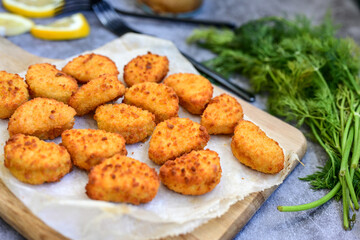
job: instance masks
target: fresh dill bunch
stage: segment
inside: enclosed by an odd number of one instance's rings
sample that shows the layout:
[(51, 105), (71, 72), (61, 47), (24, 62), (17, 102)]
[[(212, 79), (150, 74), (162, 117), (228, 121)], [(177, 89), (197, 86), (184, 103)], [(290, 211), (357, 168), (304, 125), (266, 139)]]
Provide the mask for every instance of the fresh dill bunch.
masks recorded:
[(360, 157), (360, 48), (352, 39), (336, 37), (337, 27), (332, 21), (329, 13), (320, 25), (313, 26), (310, 20), (303, 16), (298, 16), (294, 21), (278, 17), (266, 17), (248, 22), (233, 31), (229, 30), (198, 30), (189, 38), (189, 42), (193, 42), (216, 53), (216, 57), (206, 62), (208, 66), (225, 75), (240, 74), (248, 77), (252, 86), (255, 91), (268, 93), (268, 108), (271, 113), (283, 117), (288, 121), (296, 121), (298, 126), (305, 125), (310, 128), (314, 139), (323, 147), (329, 157), (327, 163), (313, 174), (301, 179), (309, 182), (314, 189), (327, 189), (331, 190), (326, 196), (312, 203), (297, 206), (279, 207), (280, 211), (296, 211), (309, 209), (320, 205), (334, 197), (343, 200), (344, 228), (348, 229), (354, 219), (350, 215), (349, 209), (359, 209), (360, 185), (360, 173), (358, 165)]

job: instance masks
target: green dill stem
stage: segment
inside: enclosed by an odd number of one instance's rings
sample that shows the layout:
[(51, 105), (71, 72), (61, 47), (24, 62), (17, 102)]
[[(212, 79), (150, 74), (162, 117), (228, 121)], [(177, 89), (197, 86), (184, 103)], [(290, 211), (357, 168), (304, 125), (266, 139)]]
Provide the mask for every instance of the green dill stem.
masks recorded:
[[(321, 133), (322, 139), (326, 139), (329, 142), (335, 142), (332, 144), (336, 145), (337, 149), (341, 152), (340, 146), (335, 144), (337, 144), (337, 140), (336, 142), (335, 139), (339, 139), (339, 137), (337, 136), (335, 131), (333, 131), (333, 135), (334, 136), (330, 137), (327, 132), (323, 132)], [(320, 129), (325, 128), (319, 124), (320, 120), (322, 121), (326, 121), (328, 119), (321, 119), (311, 116), (307, 117), (312, 121), (313, 125), (314, 123), (318, 129)], [(331, 124), (331, 122), (327, 122), (330, 124)]]
[(336, 132), (334, 130), (333, 132), (333, 136), (336, 148), (336, 150), (337, 148), (340, 153), (341, 151), (340, 141), (338, 136)]
[(355, 131), (354, 136), (354, 141), (352, 155), (351, 163), (351, 167), (350, 172), (351, 178), (353, 178), (354, 170), (355, 169), (357, 168), (359, 162), (360, 156), (360, 151), (359, 140), (360, 134), (359, 130), (360, 120), (360, 105), (359, 105), (353, 115), (354, 115), (354, 127)]
[(359, 84), (357, 84), (353, 76), (350, 72), (347, 66), (345, 65), (343, 65), (343, 68), (347, 74), (349, 79), (355, 90), (358, 95), (360, 95), (360, 88)]
[(347, 147), (349, 137), (348, 139), (348, 136), (349, 132), (352, 122), (353, 115), (351, 114), (348, 118), (343, 134), (342, 139), (342, 154), (346, 153), (345, 152), (346, 147)]
[[(349, 201), (350, 209), (353, 211), (355, 211), (354, 206), (352, 202), (353, 201)], [(350, 218), (349, 219), (351, 222)], [(349, 215), (350, 215), (350, 214), (349, 213)], [(350, 228), (351, 228), (351, 227), (350, 226)]]
[(271, 68), (267, 65), (268, 67), (267, 66), (267, 71), (271, 78), (276, 84), (279, 88), (281, 85), (278, 80), (275, 76)]
[(334, 157), (330, 151), (321, 138), (317, 132), (317, 130), (316, 130), (313, 122), (315, 122), (316, 121), (312, 119), (312, 123), (311, 121), (309, 124), (311, 128), (312, 132), (320, 145), (322, 146), (327, 153), (331, 161), (332, 165), (333, 173), (333, 177), (337, 176), (336, 175), (335, 168), (335, 162)]
[(332, 190), (327, 194), (323, 197), (313, 202), (301, 205), (291, 206), (278, 206), (277, 209), (282, 212), (291, 212), (308, 210), (316, 207), (320, 206), (328, 201), (333, 198), (340, 189), (341, 188), (341, 184), (339, 181)]
[[(345, 131), (344, 128), (345, 124), (344, 123), (344, 110), (345, 98), (342, 98), (341, 103), (342, 104), (338, 105), (340, 118), (340, 123), (341, 131), (340, 135), (343, 136)], [(343, 152), (344, 151), (343, 146), (344, 148), (344, 144), (341, 140), (341, 152)], [(344, 140), (344, 138), (341, 139)]]
[(354, 188), (352, 182), (352, 178), (351, 178), (348, 170), (347, 168), (345, 175), (346, 184), (347, 184), (350, 195), (351, 198), (353, 203), (354, 203), (355, 209), (358, 210), (359, 209), (359, 205)]
[(348, 200), (349, 202), (348, 194), (345, 181), (344, 182), (344, 177), (340, 177), (340, 182), (342, 187), (342, 191), (343, 209), (343, 222), (344, 228), (346, 231), (349, 227), (349, 211)]
[(345, 176), (345, 174), (348, 164), (349, 160), (349, 156), (352, 145), (354, 134), (354, 128), (352, 127), (349, 132), (349, 136), (348, 134), (345, 144), (344, 151), (342, 154), (342, 157), (340, 170), (339, 175), (341, 176)]
[(319, 69), (320, 68), (315, 67), (314, 65), (313, 67), (314, 69), (321, 81), (323, 85), (323, 86), (326, 90), (329, 98), (330, 98), (332, 105), (333, 110), (333, 114), (336, 116), (338, 116), (336, 107), (335, 102), (333, 96), (333, 94), (331, 92), (327, 83)]

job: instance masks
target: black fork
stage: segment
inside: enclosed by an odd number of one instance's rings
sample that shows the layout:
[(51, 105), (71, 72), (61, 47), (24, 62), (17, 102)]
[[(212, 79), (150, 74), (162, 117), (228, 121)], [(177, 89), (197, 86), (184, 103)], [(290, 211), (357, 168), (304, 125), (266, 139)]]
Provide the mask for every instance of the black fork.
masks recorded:
[(126, 33), (130, 32), (137, 33), (141, 33), (126, 25), (125, 23), (116, 12), (114, 8), (111, 5), (104, 1), (100, 1), (92, 5), (92, 8), (101, 23), (109, 30), (117, 35), (121, 36)]
[[(160, 21), (175, 22), (195, 25), (204, 26), (209, 26), (222, 28), (225, 27), (232, 29), (236, 29), (236, 24), (231, 22), (214, 20), (196, 19), (186, 18), (170, 17), (157, 15), (153, 15), (147, 14), (128, 11), (121, 9), (115, 8), (116, 12), (120, 13), (122, 15), (138, 18), (156, 20)], [(98, 0), (62, 0), (55, 10), (55, 15), (66, 13), (71, 13), (81, 11), (88, 11), (92, 10), (92, 5), (98, 2)]]

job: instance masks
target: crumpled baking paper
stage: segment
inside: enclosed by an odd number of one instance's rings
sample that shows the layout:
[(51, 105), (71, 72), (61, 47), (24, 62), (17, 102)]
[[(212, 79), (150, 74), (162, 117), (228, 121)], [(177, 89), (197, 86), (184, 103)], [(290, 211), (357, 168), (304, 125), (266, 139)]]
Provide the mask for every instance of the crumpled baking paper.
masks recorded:
[[(190, 232), (202, 224), (225, 213), (231, 205), (251, 194), (280, 184), (288, 173), (297, 155), (284, 149), (286, 156), (286, 166), (283, 171), (275, 175), (263, 174), (250, 169), (239, 163), (232, 153), (230, 148), (231, 136), (212, 136), (206, 148), (216, 151), (221, 158), (222, 175), (220, 184), (211, 192), (201, 196), (185, 196), (174, 192), (161, 185), (157, 195), (151, 202), (137, 206), (125, 204), (91, 200), (85, 195), (85, 186), (88, 180), (87, 173), (76, 168), (57, 183), (49, 183), (35, 186), (23, 183), (14, 178), (4, 166), (3, 161), (3, 148), (8, 137), (7, 120), (0, 120), (0, 177), (10, 190), (38, 217), (51, 227), (67, 237), (74, 239), (103, 239), (152, 239), (181, 234)], [(193, 66), (183, 57), (171, 42), (148, 36), (130, 33), (92, 52), (107, 56), (115, 62), (120, 72), (119, 77), (122, 81), (123, 68), (130, 60), (149, 51), (168, 57), (170, 64), (169, 74), (180, 72), (197, 73)], [(127, 145), (128, 156), (144, 162), (158, 171), (159, 167), (149, 160), (148, 155), (149, 139), (145, 142), (131, 145)], [(91, 114), (84, 117), (76, 117), (75, 128), (98, 128)], [(179, 116), (189, 118), (197, 122), (201, 121), (199, 116), (191, 115), (180, 107)], [(60, 69), (72, 58), (54, 64)], [(225, 91), (214, 86), (214, 96), (219, 95)], [(256, 123), (256, 119), (252, 119), (245, 111), (246, 118)], [(263, 130), (269, 135), (266, 128), (260, 125)], [(54, 142), (60, 143), (62, 139), (58, 138)], [(20, 73), (23, 77), (26, 73)], [(275, 136), (270, 136), (277, 140)], [(117, 102), (121, 102), (121, 98)]]

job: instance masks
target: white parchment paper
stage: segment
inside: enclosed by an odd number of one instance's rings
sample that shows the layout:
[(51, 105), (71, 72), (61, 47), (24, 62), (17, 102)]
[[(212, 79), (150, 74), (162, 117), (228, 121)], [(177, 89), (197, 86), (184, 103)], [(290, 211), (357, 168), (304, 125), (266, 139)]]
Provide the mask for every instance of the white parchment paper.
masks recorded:
[[(275, 175), (263, 174), (252, 170), (240, 164), (233, 155), (230, 148), (231, 136), (212, 136), (206, 147), (219, 153), (223, 173), (220, 184), (211, 192), (201, 196), (185, 196), (171, 191), (161, 185), (156, 197), (149, 203), (138, 206), (100, 201), (95, 201), (88, 198), (85, 193), (85, 186), (88, 180), (87, 172), (76, 169), (67, 175), (59, 182), (35, 186), (22, 183), (12, 176), (3, 163), (3, 148), (8, 137), (7, 120), (0, 120), (0, 177), (10, 190), (37, 216), (50, 226), (65, 236), (74, 239), (151, 239), (186, 233), (213, 218), (220, 216), (226, 212), (232, 204), (242, 199), (251, 193), (261, 191), (281, 183), (290, 170), (289, 166), (297, 157), (295, 153), (287, 152), (285, 148), (286, 166), (283, 171)], [(132, 58), (150, 51), (157, 54), (167, 56), (170, 62), (170, 69), (169, 74), (180, 72), (197, 73), (193, 66), (183, 57), (171, 42), (152, 37), (130, 33), (92, 52), (107, 56), (115, 62), (120, 72), (119, 77), (122, 81), (123, 68)], [(149, 140), (144, 143), (127, 145), (128, 156), (144, 162), (158, 171), (159, 167), (150, 161), (148, 157)], [(84, 117), (76, 117), (75, 128), (98, 128), (91, 114)], [(197, 122), (201, 121), (199, 116), (191, 115), (180, 107), (179, 116), (189, 118)], [(54, 64), (60, 69), (72, 58)], [(220, 95), (224, 91), (215, 87), (213, 96)], [(60, 143), (62, 139), (58, 138), (54, 142)], [(256, 119), (247, 118), (256, 123)], [(23, 77), (26, 73), (20, 73)], [(121, 98), (116, 102), (122, 102)]]

